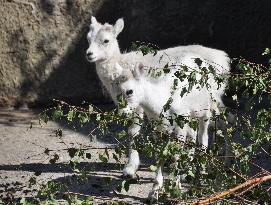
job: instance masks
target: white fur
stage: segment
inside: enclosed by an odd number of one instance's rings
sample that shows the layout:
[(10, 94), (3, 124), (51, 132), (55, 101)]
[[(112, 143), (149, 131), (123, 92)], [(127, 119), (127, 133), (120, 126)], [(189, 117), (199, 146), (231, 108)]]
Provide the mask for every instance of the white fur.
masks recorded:
[[(173, 74), (178, 70), (173, 68), (169, 74), (163, 74), (159, 77), (151, 77), (148, 69), (145, 69), (144, 65), (137, 65), (133, 71), (134, 75), (132, 78), (131, 75), (125, 77), (124, 82), (120, 82), (120, 89), (126, 99), (127, 105), (124, 112), (128, 114), (134, 112), (138, 107), (142, 107), (149, 119), (157, 120), (161, 115), (166, 119), (160, 128), (160, 129), (169, 133), (178, 132), (179, 127), (175, 124), (171, 125), (167, 119), (174, 114), (182, 115), (183, 116), (196, 117), (202, 119), (200, 123), (202, 125), (206, 124), (205, 119), (209, 119), (211, 115), (211, 110), (218, 111), (213, 103), (211, 95), (205, 86), (199, 89), (195, 87), (188, 93), (183, 96), (180, 95), (183, 88), (187, 87), (188, 83), (187, 79), (183, 81), (178, 81), (178, 86), (174, 92), (172, 88), (175, 77)], [(191, 70), (199, 70), (198, 66), (194, 63), (194, 59), (200, 57), (196, 54), (188, 53), (175, 63), (185, 65)], [(208, 135), (206, 131), (209, 126), (199, 129), (200, 136), (204, 136), (208, 141)], [(169, 109), (165, 113), (163, 110), (164, 106), (171, 97), (173, 99)], [(201, 139), (199, 141), (207, 148), (208, 143)], [(132, 93), (128, 94), (126, 93), (132, 90)], [(198, 79), (202, 76), (196, 75)], [(203, 62), (202, 66), (206, 66), (204, 62)], [(189, 133), (187, 130), (186, 133)]]
[[(212, 100), (209, 91), (204, 87), (200, 89), (193, 88), (191, 92), (181, 97), (180, 94), (183, 88), (187, 86), (187, 81), (179, 82), (177, 89), (172, 92), (173, 79), (172, 75), (175, 71), (154, 79), (148, 73), (144, 68), (142, 64), (134, 69), (134, 77), (126, 77), (124, 82), (120, 82), (120, 87), (122, 92), (126, 99), (127, 105), (124, 112), (128, 114), (132, 114), (134, 109), (138, 107), (142, 107), (150, 120), (156, 120), (160, 119), (162, 113), (162, 123), (158, 128), (162, 131), (175, 135), (181, 141), (185, 142), (189, 136), (190, 141), (196, 142), (197, 132), (190, 128), (187, 124), (182, 128), (177, 125), (176, 122), (170, 123), (169, 120), (174, 114), (191, 117), (199, 118), (198, 139), (199, 143), (201, 144), (203, 149), (206, 149), (208, 145), (208, 129), (211, 112), (213, 108)], [(153, 200), (157, 197), (159, 189), (163, 186), (163, 181), (162, 168), (163, 164), (159, 165), (153, 188), (149, 195), (149, 199)], [(198, 69), (193, 60), (199, 56), (189, 53), (178, 62), (191, 68)], [(170, 97), (172, 97), (172, 102), (168, 111), (164, 111), (163, 108)]]
[[(121, 18), (116, 21), (115, 25), (111, 25), (107, 23), (102, 24), (97, 21), (95, 17), (91, 18), (90, 30), (87, 36), (89, 47), (87, 50), (87, 57), (88, 61), (96, 63), (96, 68), (98, 76), (109, 92), (115, 103), (117, 103), (117, 96), (120, 92), (119, 87), (116, 83), (116, 78), (120, 75), (118, 64), (125, 69), (133, 67), (139, 62), (141, 62), (148, 67), (163, 67), (168, 63), (175, 64), (179, 62), (186, 53), (195, 53), (203, 59), (207, 61), (217, 69), (217, 73), (229, 73), (229, 59), (226, 53), (222, 51), (205, 47), (198, 45), (180, 46), (159, 51), (155, 57), (151, 54), (143, 56), (141, 52), (132, 52), (121, 54), (117, 40), (117, 36), (122, 30), (124, 26), (124, 22)], [(212, 83), (212, 87), (211, 92), (216, 101), (222, 106), (221, 95), (224, 93), (225, 85), (222, 85), (218, 90), (215, 83)], [(135, 122), (133, 126), (129, 129), (130, 137), (131, 145), (132, 143), (132, 139), (137, 135), (140, 128), (140, 124)], [(133, 160), (131, 156), (136, 156), (129, 154), (129, 164), (125, 167), (135, 167), (135, 173), (139, 165), (139, 160)], [(137, 114), (143, 118), (143, 110), (139, 107), (137, 110)], [(132, 173), (125, 168), (124, 170), (124, 174)], [(130, 153), (135, 153), (135, 150), (130, 149)], [(168, 93), (168, 90), (164, 92)]]
[[(229, 73), (229, 64), (230, 60), (225, 52), (218, 50), (197, 45), (180, 46), (158, 51), (157, 55), (148, 54), (144, 56), (141, 52), (132, 52), (121, 54), (117, 40), (117, 36), (122, 30), (124, 26), (124, 23), (122, 19), (118, 19), (114, 26), (107, 23), (103, 25), (97, 22), (96, 18), (92, 16), (92, 22), (90, 26), (90, 30), (87, 36), (90, 45), (87, 50), (87, 54), (93, 53), (87, 59), (91, 62), (96, 62), (96, 68), (98, 75), (106, 87), (108, 91), (110, 91), (112, 84), (119, 73), (116, 69), (117, 68), (116, 63), (120, 64), (125, 69), (133, 67), (136, 63), (141, 62), (147, 67), (156, 67), (161, 68), (167, 64), (175, 64), (181, 60), (186, 53), (195, 53), (203, 60), (214, 66), (219, 74), (224, 73)], [(216, 101), (221, 101), (220, 96), (224, 94), (225, 84), (217, 90), (217, 86), (214, 84), (212, 90)], [(115, 98), (116, 93), (110, 93), (113, 98)], [(105, 39), (110, 41), (108, 43), (104, 43)]]
[(130, 157), (128, 163), (125, 167), (123, 171), (124, 175), (127, 176), (133, 176), (131, 177), (135, 178), (136, 171), (138, 168), (140, 162), (139, 159), (139, 155), (137, 151), (135, 150), (130, 149), (129, 152), (130, 152), (129, 155)]

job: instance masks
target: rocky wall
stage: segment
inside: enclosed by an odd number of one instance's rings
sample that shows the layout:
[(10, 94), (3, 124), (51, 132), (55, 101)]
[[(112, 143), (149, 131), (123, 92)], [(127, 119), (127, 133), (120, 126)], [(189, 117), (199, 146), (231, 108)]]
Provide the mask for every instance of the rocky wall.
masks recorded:
[(84, 61), (85, 49), (87, 42), (82, 40), (84, 35), (87, 30), (91, 15), (95, 14), (101, 5), (102, 1), (96, 0), (90, 0), (86, 1), (78, 0), (0, 0), (0, 46), (1, 50), (0, 57), (0, 105), (5, 106), (12, 106), (23, 103), (39, 102), (46, 103), (50, 101), (54, 98), (77, 99), (86, 97), (101, 100), (103, 96), (97, 90), (100, 86), (94, 70), (94, 65), (91, 65)]

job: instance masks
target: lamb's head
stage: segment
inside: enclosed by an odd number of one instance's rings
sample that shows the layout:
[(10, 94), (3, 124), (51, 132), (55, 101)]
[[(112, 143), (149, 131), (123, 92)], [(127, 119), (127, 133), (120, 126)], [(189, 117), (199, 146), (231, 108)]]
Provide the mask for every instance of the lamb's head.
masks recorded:
[(145, 94), (144, 87), (144, 83), (146, 75), (146, 72), (144, 67), (141, 62), (135, 66), (132, 77), (129, 72), (125, 74), (125, 72), (123, 72), (121, 76), (120, 76), (122, 80), (120, 83), (120, 88), (125, 100), (127, 104), (126, 108), (123, 109), (123, 112), (127, 114), (132, 112), (143, 102)]
[(111, 25), (107, 23), (103, 24), (97, 22), (96, 18), (92, 16), (91, 20), (90, 29), (87, 35), (87, 39), (89, 43), (89, 47), (86, 52), (86, 57), (89, 62), (103, 61), (109, 59), (117, 53), (118, 54), (120, 53), (118, 44), (117, 39), (117, 37), (121, 31), (122, 31), (124, 26), (124, 22), (123, 19), (118, 19), (115, 24), (116, 25)]

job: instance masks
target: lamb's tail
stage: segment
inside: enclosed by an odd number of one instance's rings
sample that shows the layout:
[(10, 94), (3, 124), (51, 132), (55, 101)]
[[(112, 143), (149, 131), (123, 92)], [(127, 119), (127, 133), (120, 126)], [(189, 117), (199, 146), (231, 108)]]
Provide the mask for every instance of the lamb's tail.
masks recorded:
[[(213, 67), (215, 71), (214, 75), (210, 74), (208, 83), (209, 83), (212, 96), (217, 103), (218, 103), (218, 107), (224, 107), (224, 105), (222, 101), (222, 96), (224, 95), (227, 84), (227, 78), (230, 73), (230, 59), (226, 52), (224, 52), (224, 51), (206, 47), (199, 45), (193, 45), (189, 46), (190, 51), (191, 51), (199, 55), (202, 59), (206, 67), (211, 66)], [(224, 81), (218, 84), (216, 78), (220, 76), (221, 75), (225, 76)]]
[[(224, 95), (228, 82), (228, 77), (230, 73), (230, 59), (226, 53), (222, 51), (210, 49), (212, 50), (210, 51), (214, 53), (209, 53), (209, 55), (213, 56), (213, 62), (207, 63), (215, 68), (215, 72), (214, 74), (210, 74), (209, 81), (211, 92), (212, 95), (214, 99), (218, 104), (218, 108), (222, 108), (225, 107), (223, 102), (222, 100), (222, 96)], [(224, 82), (218, 82), (218, 77), (222, 77), (223, 81)]]
[(226, 74), (230, 73), (230, 59), (227, 53), (221, 50), (219, 50), (202, 46), (200, 45), (194, 45), (189, 47), (191, 51), (192, 51), (195, 53), (200, 54), (200, 56), (202, 56), (204, 62), (216, 68), (217, 73), (224, 74)]

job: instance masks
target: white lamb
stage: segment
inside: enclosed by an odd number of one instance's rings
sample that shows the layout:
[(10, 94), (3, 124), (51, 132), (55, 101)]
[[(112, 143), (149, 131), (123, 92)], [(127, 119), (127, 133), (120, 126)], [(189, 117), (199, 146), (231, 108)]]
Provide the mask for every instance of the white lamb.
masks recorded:
[[(213, 108), (217, 112), (218, 112), (213, 105), (212, 99), (209, 92), (205, 86), (198, 88), (194, 87), (188, 94), (181, 96), (182, 88), (188, 87), (187, 80), (178, 83), (178, 86), (175, 91), (172, 91), (173, 79), (172, 75), (177, 69), (173, 70), (169, 73), (163, 76), (154, 78), (149, 73), (149, 69), (145, 69), (143, 65), (139, 64), (133, 71), (133, 77), (129, 76), (121, 76), (120, 87), (122, 92), (125, 97), (127, 104), (126, 108), (124, 108), (124, 113), (128, 114), (132, 114), (137, 107), (142, 107), (147, 116), (151, 120), (162, 120), (162, 122), (158, 128), (162, 131), (175, 136), (181, 141), (185, 142), (187, 137), (191, 141), (195, 143), (196, 141), (197, 132), (195, 131), (186, 124), (184, 127), (180, 127), (174, 120), (173, 123), (168, 120), (174, 116), (179, 115), (188, 117), (199, 118), (198, 137), (198, 141), (202, 146), (203, 150), (207, 148), (208, 144), (208, 127)], [(163, 186), (163, 178), (162, 171), (163, 163), (161, 163), (158, 169), (153, 188), (149, 195), (150, 200), (157, 199), (158, 190)], [(194, 63), (193, 59), (199, 56), (192, 53), (187, 53), (180, 62), (181, 63), (196, 70), (199, 67)], [(168, 110), (164, 111), (164, 106), (170, 97), (173, 99)], [(119, 65), (117, 69), (121, 70)]]
[[(222, 51), (204, 47), (199, 45), (180, 46), (159, 51), (155, 57), (151, 54), (143, 56), (141, 52), (132, 52), (121, 54), (119, 47), (117, 37), (123, 29), (124, 25), (123, 19), (118, 19), (114, 26), (107, 23), (103, 24), (97, 22), (96, 17), (91, 18), (90, 30), (87, 36), (89, 44), (86, 54), (88, 61), (96, 63), (96, 69), (98, 76), (109, 92), (115, 103), (117, 102), (117, 96), (120, 92), (118, 85), (116, 83), (116, 79), (120, 74), (120, 72), (117, 68), (116, 63), (125, 69), (133, 67), (139, 62), (141, 62), (147, 67), (156, 67), (160, 68), (169, 63), (171, 64), (175, 64), (181, 60), (186, 53), (192, 52), (197, 54), (204, 60), (208, 61), (210, 65), (214, 66), (218, 74), (229, 72), (229, 59), (226, 53)], [(128, 162), (123, 171), (124, 175), (134, 176), (139, 166), (139, 156), (137, 151), (131, 148), (133, 142), (133, 138), (138, 135), (141, 127), (137, 119), (134, 124), (129, 128), (128, 132), (130, 140), (129, 158)], [(226, 84), (222, 84), (219, 88), (215, 82), (210, 79), (211, 85), (211, 92), (214, 99), (218, 102), (220, 106), (224, 106), (221, 100), (221, 95), (223, 95)], [(136, 108), (137, 115), (143, 118), (143, 110), (140, 106)]]

